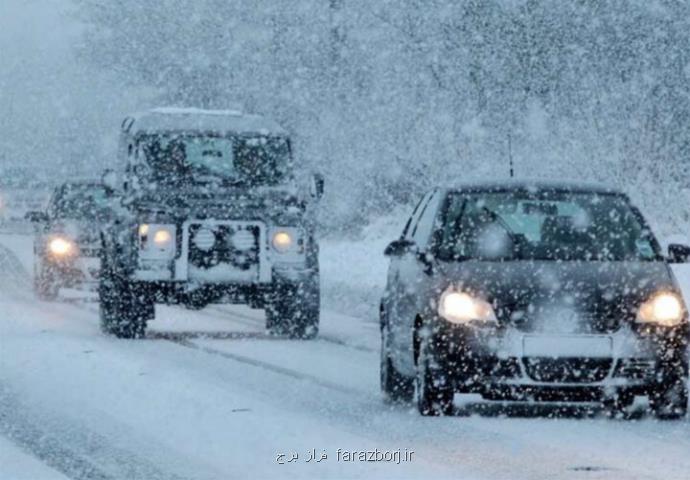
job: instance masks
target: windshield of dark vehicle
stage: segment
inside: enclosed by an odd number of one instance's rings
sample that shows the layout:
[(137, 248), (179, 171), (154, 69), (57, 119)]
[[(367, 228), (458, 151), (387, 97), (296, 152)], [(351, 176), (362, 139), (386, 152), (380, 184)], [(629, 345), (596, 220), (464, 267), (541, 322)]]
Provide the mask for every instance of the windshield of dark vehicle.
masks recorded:
[(282, 181), (289, 175), (291, 166), (289, 146), (287, 140), (283, 138), (262, 136), (240, 137), (192, 135), (156, 135), (143, 137), (139, 143), (138, 155), (143, 155), (146, 168), (145, 175), (155, 182), (182, 184), (220, 181), (225, 183), (259, 185), (275, 185)]
[(61, 218), (97, 218), (102, 216), (107, 211), (109, 201), (104, 188), (93, 185), (66, 185), (61, 188), (54, 199), (52, 207), (54, 217)]
[(439, 257), (443, 259), (504, 259), (601, 261), (654, 260), (660, 257), (659, 247), (640, 217), (632, 208), (625, 197), (611, 194), (577, 193), (555, 191), (536, 194), (509, 192), (485, 193), (457, 193), (450, 196), (440, 236)]

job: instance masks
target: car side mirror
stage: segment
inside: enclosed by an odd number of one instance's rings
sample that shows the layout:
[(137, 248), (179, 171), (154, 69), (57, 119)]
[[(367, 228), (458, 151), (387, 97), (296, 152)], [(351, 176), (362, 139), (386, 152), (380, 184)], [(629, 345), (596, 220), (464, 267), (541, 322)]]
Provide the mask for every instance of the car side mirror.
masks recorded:
[(681, 244), (670, 244), (668, 247), (668, 259), (669, 263), (679, 264), (680, 263), (690, 263), (690, 246), (685, 245)]
[(323, 175), (319, 174), (312, 175), (312, 180), (310, 189), (310, 193), (313, 198), (318, 199), (322, 197), (324, 193), (325, 181)]
[(110, 169), (106, 169), (103, 173), (101, 177), (101, 183), (105, 190), (108, 195), (113, 195), (116, 190), (117, 190), (118, 186), (118, 180), (117, 175), (114, 170)]
[(388, 257), (395, 257), (400, 256), (408, 252), (415, 246), (415, 242), (405, 239), (401, 238), (392, 242), (388, 245), (384, 251), (384, 255)]
[(32, 223), (47, 223), (49, 219), (47, 213), (40, 211), (30, 211), (25, 214), (25, 220), (26, 220)]

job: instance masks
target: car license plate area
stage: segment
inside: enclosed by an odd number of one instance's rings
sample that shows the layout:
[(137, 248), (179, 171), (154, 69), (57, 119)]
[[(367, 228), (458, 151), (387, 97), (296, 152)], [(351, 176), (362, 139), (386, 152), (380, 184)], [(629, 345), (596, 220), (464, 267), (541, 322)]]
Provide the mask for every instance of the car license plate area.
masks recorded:
[(574, 357), (597, 358), (608, 358), (612, 357), (613, 347), (613, 341), (610, 336), (598, 335), (526, 335), (523, 339), (523, 357), (539, 357), (562, 358)]

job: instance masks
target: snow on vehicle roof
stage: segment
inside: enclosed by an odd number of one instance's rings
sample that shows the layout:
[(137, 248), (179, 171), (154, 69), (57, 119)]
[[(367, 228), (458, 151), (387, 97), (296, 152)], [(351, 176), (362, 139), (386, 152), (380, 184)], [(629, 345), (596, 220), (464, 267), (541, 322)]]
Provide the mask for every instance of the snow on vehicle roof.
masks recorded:
[(59, 185), (59, 187), (71, 187), (69, 188), (78, 187), (101, 188), (103, 188), (103, 184), (96, 180), (82, 180), (76, 179), (78, 180), (73, 180), (67, 181)]
[(192, 108), (164, 107), (153, 109), (127, 117), (122, 124), (122, 130), (131, 134), (172, 131), (195, 131), (227, 133), (273, 135), (286, 136), (287, 132), (277, 123), (260, 115), (243, 113), (237, 110), (208, 110)]
[(465, 183), (446, 188), (452, 191), (498, 191), (515, 190), (538, 191), (556, 191), (579, 192), (624, 195), (624, 191), (605, 184), (577, 182), (538, 180), (524, 180), (509, 179), (511, 180), (483, 182)]

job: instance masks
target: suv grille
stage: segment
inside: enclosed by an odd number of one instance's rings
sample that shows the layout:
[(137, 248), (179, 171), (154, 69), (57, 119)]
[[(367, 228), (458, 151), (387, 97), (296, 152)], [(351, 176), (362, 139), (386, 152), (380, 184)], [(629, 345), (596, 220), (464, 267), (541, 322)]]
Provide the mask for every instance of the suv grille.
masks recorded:
[(259, 263), (259, 249), (260, 228), (255, 225), (216, 225), (210, 226), (194, 224), (189, 227), (189, 263), (198, 268), (208, 269), (222, 264), (229, 265), (239, 270), (245, 271)]
[(523, 359), (523, 365), (528, 376), (533, 380), (542, 382), (559, 383), (591, 383), (603, 381), (608, 376), (613, 364), (612, 358), (559, 358), (531, 357)]

